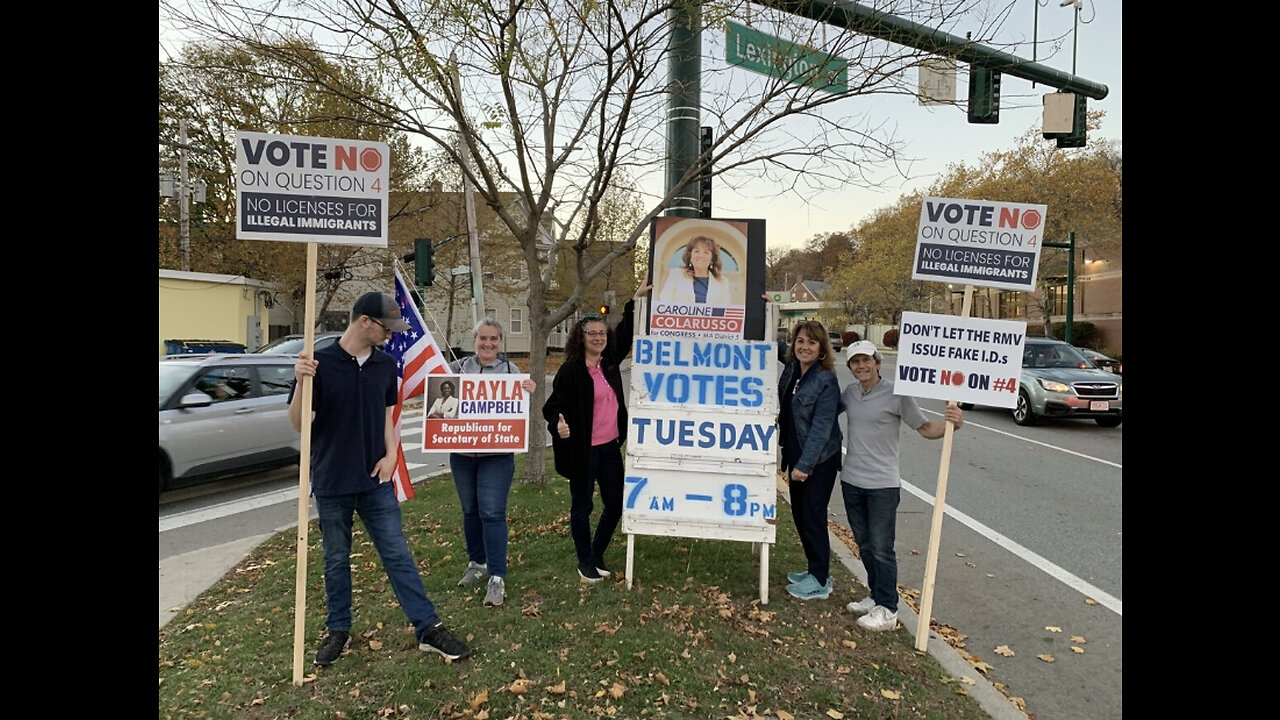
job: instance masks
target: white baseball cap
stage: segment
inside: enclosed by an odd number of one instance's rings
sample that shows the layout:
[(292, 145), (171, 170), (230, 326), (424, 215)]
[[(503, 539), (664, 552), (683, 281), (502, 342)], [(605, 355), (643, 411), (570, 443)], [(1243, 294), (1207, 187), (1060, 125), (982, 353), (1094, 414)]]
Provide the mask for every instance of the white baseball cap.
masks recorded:
[(865, 340), (861, 340), (852, 344), (846, 348), (846, 365), (850, 361), (857, 355), (869, 355), (877, 362), (881, 362), (882, 359), (880, 354), (872, 342)]

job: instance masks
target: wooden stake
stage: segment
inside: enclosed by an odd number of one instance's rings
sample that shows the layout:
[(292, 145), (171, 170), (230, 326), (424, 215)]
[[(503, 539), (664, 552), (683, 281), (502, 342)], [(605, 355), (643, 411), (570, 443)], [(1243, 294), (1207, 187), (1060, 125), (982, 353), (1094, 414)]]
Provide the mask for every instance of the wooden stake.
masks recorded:
[[(313, 376), (306, 375), (301, 378), (301, 414), (298, 501), (297, 557), (294, 629), (293, 684), (300, 687), (303, 683), (308, 542), (309, 508), (309, 483)], [(304, 351), (314, 359), (314, 324), (318, 244), (308, 241), (307, 250), (306, 292), (304, 328)]]
[[(946, 491), (953, 438), (954, 426), (947, 421), (943, 439), (943, 447), (939, 470), (926, 562), (926, 569), (922, 589), (916, 632), (916, 641), (915, 648), (919, 651), (927, 651), (934, 585), (940, 541), (940, 534), (945, 508)], [(969, 317), (974, 287), (966, 284), (961, 316)], [(955, 406), (955, 401), (948, 401), (948, 407)]]

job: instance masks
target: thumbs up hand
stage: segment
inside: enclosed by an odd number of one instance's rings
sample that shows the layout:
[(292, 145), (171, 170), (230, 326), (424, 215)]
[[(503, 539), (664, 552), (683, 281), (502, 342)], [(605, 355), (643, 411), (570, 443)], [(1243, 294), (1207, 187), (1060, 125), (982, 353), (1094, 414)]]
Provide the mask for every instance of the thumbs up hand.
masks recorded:
[(563, 439), (569, 437), (569, 427), (562, 413), (560, 413), (558, 418), (557, 431), (559, 436)]

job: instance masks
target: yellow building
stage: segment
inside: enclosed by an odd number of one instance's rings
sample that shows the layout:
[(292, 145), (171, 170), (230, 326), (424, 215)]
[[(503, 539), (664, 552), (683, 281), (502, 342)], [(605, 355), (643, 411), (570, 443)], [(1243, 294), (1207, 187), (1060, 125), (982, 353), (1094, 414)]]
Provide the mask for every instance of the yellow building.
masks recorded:
[[(160, 269), (158, 279), (159, 355), (168, 353), (167, 340), (203, 340), (239, 343), (252, 351), (266, 342), (262, 312), (273, 312), (268, 306), (273, 305), (272, 294), (263, 282), (239, 276)], [(288, 318), (272, 324), (289, 324)]]

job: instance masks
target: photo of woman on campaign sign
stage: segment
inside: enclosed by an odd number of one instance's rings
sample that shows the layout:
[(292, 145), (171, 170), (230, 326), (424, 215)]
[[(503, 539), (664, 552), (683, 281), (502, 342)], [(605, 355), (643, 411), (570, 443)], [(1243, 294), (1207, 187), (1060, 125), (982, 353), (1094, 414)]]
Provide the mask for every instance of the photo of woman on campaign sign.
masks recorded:
[(746, 325), (748, 246), (748, 221), (719, 220), (699, 218), (660, 217), (654, 220), (650, 276), (655, 288), (650, 306), (649, 333), (656, 336), (681, 337), (706, 337), (743, 339)]

